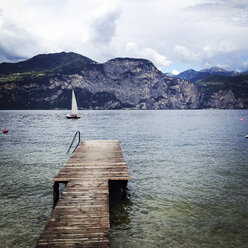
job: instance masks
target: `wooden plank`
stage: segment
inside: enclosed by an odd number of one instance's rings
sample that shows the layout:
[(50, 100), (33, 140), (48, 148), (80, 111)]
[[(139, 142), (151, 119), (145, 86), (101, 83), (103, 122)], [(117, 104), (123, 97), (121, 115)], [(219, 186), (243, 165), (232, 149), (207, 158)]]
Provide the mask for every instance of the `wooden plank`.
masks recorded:
[(110, 228), (109, 213), (109, 191), (108, 184), (109, 180), (131, 180), (130, 176), (119, 142), (116, 140), (93, 140), (89, 141), (84, 141), (67, 161), (58, 174), (53, 178), (54, 182), (67, 182), (65, 189), (55, 208), (49, 221), (46, 226), (44, 231), (40, 238), (36, 247), (109, 247)]
[[(89, 162), (94, 163), (101, 162), (99, 163), (108, 162), (117, 163), (124, 162), (124, 159), (122, 158), (89, 158), (84, 162)], [(74, 157), (76, 158), (69, 158), (68, 161), (70, 163), (78, 163), (82, 161), (82, 158), (78, 157)]]
[(79, 163), (75, 164), (76, 163), (71, 163), (67, 162), (64, 166), (69, 166), (73, 167), (78, 166), (82, 167), (85, 166), (91, 166), (89, 167), (94, 166), (119, 166), (123, 165), (127, 166), (125, 162), (116, 163), (106, 162), (96, 162), (98, 163), (92, 162), (84, 162), (83, 164), (81, 160)]
[(114, 167), (100, 168), (96, 168), (94, 171), (94, 168), (81, 168), (76, 167), (72, 168), (65, 168), (61, 169), (61, 170), (56, 176), (56, 177), (59, 175), (66, 175), (79, 174), (83, 176), (84, 175), (92, 175), (105, 174), (107, 175), (109, 173), (129, 173), (128, 169), (125, 167), (120, 167), (112, 168)]
[[(126, 181), (131, 180), (131, 177), (128, 176), (124, 177), (112, 177), (110, 178), (106, 177), (101, 179), (107, 180), (110, 179), (108, 180), (117, 181)], [(78, 180), (78, 178), (74, 177), (76, 178), (72, 177), (65, 177), (63, 178), (54, 178), (54, 181), (57, 182), (66, 182), (74, 180)], [(87, 177), (84, 179), (87, 180)]]

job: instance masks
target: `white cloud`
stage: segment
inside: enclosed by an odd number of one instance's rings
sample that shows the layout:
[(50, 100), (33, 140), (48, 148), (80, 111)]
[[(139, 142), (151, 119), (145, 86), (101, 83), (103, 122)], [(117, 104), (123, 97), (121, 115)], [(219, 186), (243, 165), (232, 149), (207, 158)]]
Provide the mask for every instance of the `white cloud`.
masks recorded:
[(138, 50), (138, 48), (135, 42), (128, 42), (126, 45), (126, 50), (129, 51), (136, 53)]
[(147, 59), (152, 61), (155, 65), (157, 67), (161, 69), (166, 67), (171, 64), (171, 61), (167, 59), (165, 55), (159, 54), (156, 50), (149, 48), (138, 48), (137, 44), (134, 42), (128, 42), (126, 45), (126, 50), (129, 55), (133, 57), (138, 57)]
[(145, 49), (141, 50), (142, 54), (144, 54), (144, 57), (150, 58), (153, 62), (159, 66), (164, 67), (166, 67), (171, 64), (171, 61), (167, 59), (167, 57), (163, 55), (158, 53), (156, 50), (149, 48), (143, 48)]
[(200, 54), (195, 52), (191, 52), (188, 48), (180, 45), (176, 45), (174, 48), (174, 51), (180, 55), (181, 55), (181, 59), (182, 61), (187, 63), (191, 62), (195, 62), (199, 61)]
[(185, 57), (189, 57), (191, 54), (189, 50), (185, 47), (180, 45), (176, 45), (174, 49), (176, 52), (184, 56)]
[(174, 69), (172, 71), (173, 76), (174, 75), (178, 75), (180, 72)]

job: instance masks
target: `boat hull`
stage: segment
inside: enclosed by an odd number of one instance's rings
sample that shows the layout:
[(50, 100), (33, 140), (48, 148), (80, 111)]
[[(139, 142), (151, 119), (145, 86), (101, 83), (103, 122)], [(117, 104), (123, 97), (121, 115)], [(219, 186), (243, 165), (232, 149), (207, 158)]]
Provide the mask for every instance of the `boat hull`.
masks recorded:
[(81, 118), (81, 117), (73, 115), (66, 115), (66, 118), (69, 119), (77, 119)]

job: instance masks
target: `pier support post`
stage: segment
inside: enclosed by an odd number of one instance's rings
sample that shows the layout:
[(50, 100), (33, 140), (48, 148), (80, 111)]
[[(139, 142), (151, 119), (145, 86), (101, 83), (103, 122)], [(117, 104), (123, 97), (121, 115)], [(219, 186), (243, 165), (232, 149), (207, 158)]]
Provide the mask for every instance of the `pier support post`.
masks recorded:
[(127, 193), (126, 189), (128, 181), (127, 180), (123, 180), (122, 183), (122, 187), (123, 197), (126, 197)]
[(125, 190), (126, 190), (126, 188), (128, 181), (127, 180), (123, 180), (122, 183), (122, 189)]
[(53, 207), (54, 209), (59, 199), (59, 183), (58, 182), (54, 182), (53, 189)]

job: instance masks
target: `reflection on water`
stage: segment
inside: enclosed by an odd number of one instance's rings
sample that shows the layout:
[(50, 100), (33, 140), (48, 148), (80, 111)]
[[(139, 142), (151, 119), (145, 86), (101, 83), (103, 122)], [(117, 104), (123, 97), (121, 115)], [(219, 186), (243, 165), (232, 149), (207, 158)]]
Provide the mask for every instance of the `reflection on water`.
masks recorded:
[[(247, 160), (248, 140), (243, 137), (248, 134), (248, 111), (221, 111), (215, 110), (169, 111), (80, 111), (81, 119), (74, 121), (65, 119), (66, 111), (0, 111), (0, 122), (3, 128), (9, 128), (9, 134), (0, 134), (0, 172), (1, 176), (0, 187), (0, 247), (34, 247), (52, 211), (52, 179), (63, 165), (67, 158), (65, 154), (76, 131), (81, 131), (82, 139), (119, 139), (132, 179), (129, 183), (126, 198), (110, 198), (111, 228), (111, 247), (215, 247), (247, 247), (248, 239), (248, 164)], [(245, 121), (239, 122), (243, 117)]]

